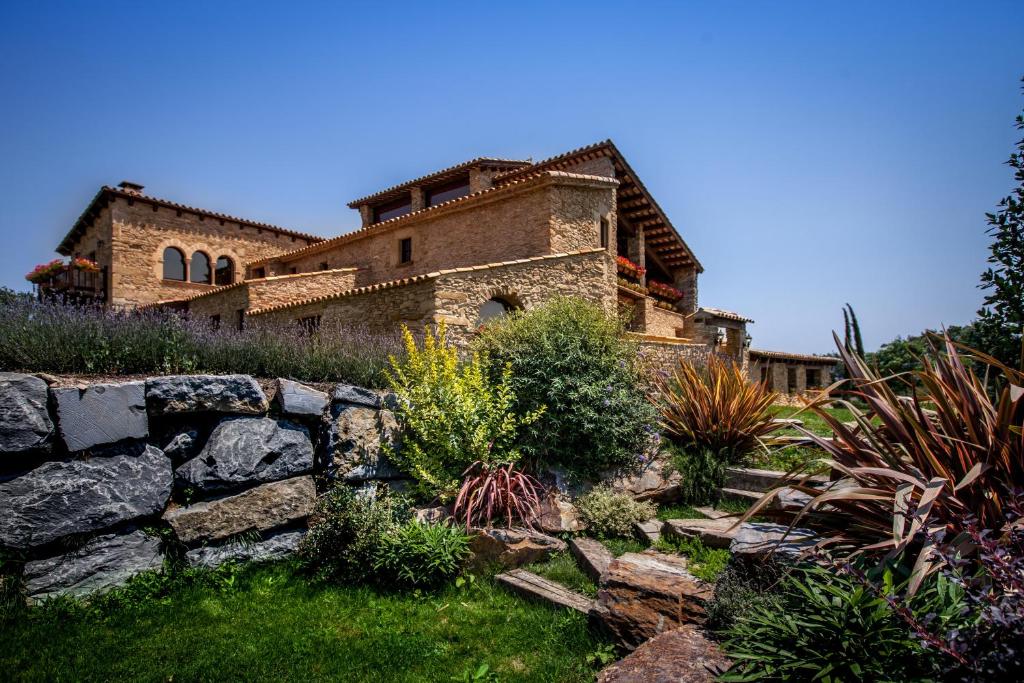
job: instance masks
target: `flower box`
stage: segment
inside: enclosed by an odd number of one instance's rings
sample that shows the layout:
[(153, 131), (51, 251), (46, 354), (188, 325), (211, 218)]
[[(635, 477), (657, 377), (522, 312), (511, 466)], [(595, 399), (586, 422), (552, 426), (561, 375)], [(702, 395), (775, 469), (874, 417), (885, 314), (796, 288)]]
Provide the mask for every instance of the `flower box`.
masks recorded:
[(664, 283), (652, 280), (648, 282), (648, 290), (651, 295), (673, 304), (684, 298), (684, 292), (669, 285)]
[(616, 259), (618, 273), (632, 279), (639, 280), (647, 270), (623, 256), (618, 256)]

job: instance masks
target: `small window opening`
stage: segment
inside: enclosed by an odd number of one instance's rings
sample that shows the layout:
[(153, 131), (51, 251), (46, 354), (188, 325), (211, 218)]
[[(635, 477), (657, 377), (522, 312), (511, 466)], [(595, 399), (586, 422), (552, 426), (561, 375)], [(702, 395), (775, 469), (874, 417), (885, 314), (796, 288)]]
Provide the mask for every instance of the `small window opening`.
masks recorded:
[(399, 246), (399, 263), (403, 264), (412, 263), (412, 237), (400, 239)]
[(599, 228), (600, 232), (600, 244), (601, 248), (607, 249), (609, 245), (609, 239), (610, 223), (607, 218), (603, 217), (600, 220), (600, 224)]
[(373, 218), (375, 223), (393, 219), (411, 212), (411, 195), (407, 195), (395, 201), (373, 207)]
[(314, 315), (301, 318), (297, 321), (301, 329), (308, 334), (314, 334), (319, 330), (321, 321), (321, 315)]
[(186, 277), (186, 266), (183, 252), (175, 247), (169, 247), (164, 250), (163, 257), (163, 279), (179, 281), (185, 281)]
[(192, 254), (190, 269), (190, 281), (194, 283), (209, 284), (212, 282), (211, 276), (210, 259), (204, 252), (197, 251)]
[(224, 285), (231, 284), (233, 280), (233, 262), (229, 257), (223, 256), (219, 256), (216, 262), (215, 277), (215, 284), (220, 285)]
[(328, 262), (321, 262), (319, 265), (319, 270), (324, 271), (329, 270), (329, 266)]
[(210, 317), (210, 321), (212, 329), (216, 330), (220, 330), (221, 321), (221, 317), (218, 313)]

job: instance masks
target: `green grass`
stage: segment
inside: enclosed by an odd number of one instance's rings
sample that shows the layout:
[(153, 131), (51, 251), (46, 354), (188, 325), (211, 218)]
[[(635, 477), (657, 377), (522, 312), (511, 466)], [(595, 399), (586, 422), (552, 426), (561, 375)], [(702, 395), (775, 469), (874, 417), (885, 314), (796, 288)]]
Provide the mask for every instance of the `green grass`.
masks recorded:
[(42, 608), (1, 627), (0, 666), (4, 680), (29, 681), (169, 681), (215, 680), (220, 681), (449, 681), (486, 664), (503, 681), (591, 681), (595, 671), (586, 658), (604, 644), (587, 629), (585, 615), (524, 601), (483, 577), (463, 587), (450, 586), (435, 593), (383, 593), (367, 587), (329, 586), (310, 583), (286, 565), (241, 570), (218, 588), (207, 583), (173, 586), (164, 596), (115, 608), (108, 607), (86, 612)]
[(723, 549), (714, 549), (706, 547), (700, 539), (679, 539), (663, 536), (653, 545), (657, 550), (668, 553), (677, 553), (686, 556), (688, 560), (688, 569), (693, 575), (705, 581), (712, 582), (716, 581), (726, 567), (730, 556), (729, 550)]
[[(659, 508), (657, 516), (659, 520), (666, 521), (672, 519), (705, 519), (704, 515), (697, 511), (696, 507), (685, 505), (667, 505)], [(748, 506), (743, 502), (730, 500), (722, 500), (712, 507), (716, 510), (726, 512), (730, 514), (741, 514), (746, 511)]]
[[(801, 408), (786, 406), (772, 406), (772, 412), (776, 418), (794, 418), (803, 421), (805, 429), (823, 436), (832, 436), (832, 431), (821, 417), (808, 410), (800, 412)], [(847, 408), (825, 408), (826, 412), (843, 422), (849, 422), (854, 420), (853, 415)], [(787, 428), (774, 433), (778, 435), (786, 435), (795, 436), (802, 435), (796, 429)]]
[(592, 598), (597, 595), (597, 586), (579, 567), (572, 555), (567, 551), (554, 554), (548, 561), (531, 564), (523, 568)]
[(636, 539), (630, 539), (621, 538), (617, 539), (610, 539), (602, 540), (602, 543), (611, 551), (613, 555), (617, 557), (629, 552), (637, 553), (643, 551), (648, 547), (646, 543)]

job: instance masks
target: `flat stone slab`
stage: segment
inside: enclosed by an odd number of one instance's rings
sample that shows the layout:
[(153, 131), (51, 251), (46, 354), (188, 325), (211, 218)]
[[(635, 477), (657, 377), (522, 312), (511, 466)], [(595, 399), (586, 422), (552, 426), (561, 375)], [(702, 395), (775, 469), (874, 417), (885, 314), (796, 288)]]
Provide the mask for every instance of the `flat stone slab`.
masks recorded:
[(696, 511), (708, 519), (720, 519), (734, 516), (733, 514), (725, 511), (715, 509), (708, 506), (694, 508)]
[(161, 450), (151, 445), (133, 444), (104, 449), (89, 459), (45, 463), (23, 475), (0, 484), (0, 545), (21, 549), (41, 546), (70, 535), (97, 532), (119, 524), (161, 513), (170, 496), (173, 478), (170, 461)]
[(794, 427), (803, 426), (804, 424), (803, 420), (792, 418), (775, 418), (771, 420), (772, 424), (781, 425), (785, 427)]
[(593, 602), (590, 598), (575, 592), (557, 583), (525, 570), (516, 569), (511, 571), (496, 575), (495, 579), (498, 583), (527, 598), (539, 600), (561, 607), (572, 609), (585, 614), (591, 609)]
[(252, 484), (281, 480), (307, 473), (313, 469), (314, 450), (307, 428), (288, 421), (261, 417), (230, 417), (220, 421), (210, 435), (202, 451), (195, 457), (178, 468), (175, 473), (179, 483), (207, 492), (233, 490)]
[(214, 543), (242, 533), (253, 531), (266, 531), (303, 520), (313, 512), (316, 495), (315, 486), (311, 475), (261, 485), (239, 494), (170, 510), (163, 515), (163, 519), (169, 524), (183, 543)]
[(660, 519), (652, 519), (646, 521), (634, 522), (633, 527), (634, 533), (642, 540), (646, 540), (653, 544), (661, 538), (663, 523)]
[(275, 399), (282, 412), (287, 415), (303, 417), (318, 417), (323, 414), (330, 402), (330, 396), (325, 392), (317, 390), (300, 383), (285, 379), (277, 379), (277, 390)]
[(24, 569), (27, 597), (31, 603), (59, 595), (82, 596), (111, 589), (124, 584), (133, 576), (144, 571), (161, 570), (163, 562), (159, 539), (147, 535), (141, 531), (135, 531), (128, 534), (118, 535), (113, 534), (96, 537), (83, 547), (73, 552), (45, 559), (27, 562)]
[(557, 538), (526, 529), (474, 529), (474, 534), (469, 546), (474, 555), (472, 562), (474, 567), (484, 567), (495, 563), (503, 567), (512, 568), (545, 560), (553, 553), (567, 551), (567, 546), (565, 542)]
[(712, 548), (729, 548), (738, 528), (735, 525), (737, 518), (726, 517), (717, 519), (677, 519), (665, 521), (663, 529), (665, 534), (683, 539), (697, 538), (705, 545)]
[(47, 409), (48, 401), (48, 386), (45, 381), (36, 376), (18, 373), (0, 372), (0, 455), (15, 454), (45, 451), (50, 450), (55, 429)]
[[(726, 477), (725, 486), (732, 489), (760, 492), (764, 492), (780, 486), (802, 480), (804, 476), (786, 477), (784, 472), (751, 468), (729, 467), (726, 471)], [(817, 485), (824, 485), (828, 483), (828, 477), (814, 476), (809, 478), (808, 482)]]
[(256, 381), (248, 375), (180, 375), (150, 378), (146, 380), (146, 398), (148, 411), (151, 416), (213, 412), (236, 414), (262, 414), (268, 411), (269, 405), (266, 396)]
[(569, 540), (569, 549), (581, 569), (591, 580), (598, 582), (614, 558), (613, 554), (598, 540), (584, 537), (580, 537)]
[(281, 532), (254, 543), (229, 543), (219, 546), (207, 546), (193, 549), (186, 552), (186, 559), (192, 567), (215, 568), (229, 561), (238, 562), (263, 562), (274, 561), (286, 558), (294, 554), (306, 533), (305, 529)]
[(750, 505), (756, 502), (762, 497), (762, 493), (751, 491), (726, 487), (719, 490), (722, 499), (725, 500)]
[(598, 683), (712, 683), (729, 668), (731, 663), (714, 641), (707, 638), (702, 629), (685, 626), (658, 635), (643, 643), (631, 654), (601, 671), (597, 677)]
[(105, 444), (112, 444), (127, 439), (145, 439), (149, 434), (149, 428), (145, 397), (145, 385), (142, 381), (116, 384), (96, 384), (80, 389), (75, 387), (54, 389), (59, 430), (68, 450), (74, 452)]
[(382, 399), (379, 394), (371, 390), (361, 387), (345, 384), (337, 384), (333, 390), (331, 397), (333, 402), (350, 404), (373, 408), (380, 408), (382, 404)]
[(590, 617), (608, 631), (621, 646), (631, 649), (660, 633), (688, 624), (701, 624), (706, 618), (704, 607), (713, 594), (713, 586), (702, 581), (689, 573), (685, 558), (667, 555), (650, 550), (640, 553), (627, 553), (615, 559), (601, 579), (598, 597)]
[(730, 552), (735, 556), (762, 558), (772, 554), (776, 559), (793, 560), (814, 546), (818, 539), (817, 534), (808, 529), (796, 528), (791, 530), (784, 525), (760, 522), (753, 522), (740, 525), (729, 547)]

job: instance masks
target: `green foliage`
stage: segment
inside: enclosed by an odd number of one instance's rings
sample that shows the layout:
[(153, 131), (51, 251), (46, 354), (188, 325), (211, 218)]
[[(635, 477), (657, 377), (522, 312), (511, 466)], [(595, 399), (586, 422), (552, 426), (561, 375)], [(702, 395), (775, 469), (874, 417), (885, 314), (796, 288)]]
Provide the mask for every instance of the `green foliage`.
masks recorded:
[(469, 538), (461, 528), (448, 524), (429, 524), (411, 520), (383, 535), (374, 558), (374, 567), (399, 585), (419, 587), (436, 586), (453, 578), (460, 572), (464, 562), (470, 555)]
[(401, 448), (391, 450), (389, 455), (396, 466), (416, 478), (420, 492), (428, 496), (450, 497), (458, 490), (460, 477), (470, 464), (478, 461), (490, 465), (510, 464), (518, 460), (517, 439), (521, 429), (537, 421), (544, 412), (543, 404), (523, 413), (517, 413), (510, 366), (505, 365), (494, 380), (488, 375), (486, 354), (475, 353), (466, 362), (460, 363), (457, 350), (447, 344), (443, 322), (435, 336), (428, 327), (421, 349), (407, 328), (402, 328), (406, 352), (404, 358), (392, 358), (392, 370), (388, 376), (389, 384), (398, 397), (397, 417), (404, 430)]
[(697, 506), (717, 503), (720, 497), (719, 492), (725, 481), (726, 470), (731, 463), (728, 454), (724, 455), (707, 448), (697, 446), (683, 447), (671, 443), (665, 450), (670, 455), (669, 467), (681, 474), (681, 489), (680, 498), (686, 504)]
[(734, 681), (790, 680), (853, 681), (916, 681), (932, 673), (933, 664), (930, 656), (916, 641), (885, 599), (848, 576), (816, 566), (797, 568), (784, 578), (777, 599), (756, 602), (725, 631), (724, 649), (736, 664), (721, 680)]
[(782, 575), (780, 565), (769, 557), (764, 561), (753, 562), (729, 563), (719, 575), (715, 583), (714, 597), (707, 603), (708, 627), (717, 633), (721, 633), (733, 625), (741, 617), (756, 610), (769, 611), (780, 611), (781, 601), (777, 594), (779, 581)]
[(475, 672), (483, 661), (502, 682), (555, 681), (566, 683), (593, 683), (595, 666), (586, 659), (605, 642), (588, 630), (586, 615), (524, 600), (484, 576), (460, 588), (450, 584), (434, 592), (380, 591), (370, 587), (309, 581), (288, 564), (251, 566), (232, 572), (234, 587), (226, 591), (201, 582), (179, 583), (158, 600), (148, 600), (129, 610), (116, 608), (100, 613), (78, 613), (62, 616), (33, 609), (34, 616), (0, 627), (0, 669), (5, 679), (32, 681), (352, 681), (447, 681), (468, 671)]
[[(1022, 330), (1024, 326), (1024, 138), (1021, 138), (1007, 162), (1012, 169), (1016, 186), (1011, 194), (1002, 199), (996, 212), (987, 214), (989, 226), (988, 233), (993, 239), (988, 260), (990, 266), (981, 276), (980, 288), (986, 291), (983, 308), (978, 311), (976, 346), (1011, 367), (1022, 367)], [(1024, 131), (1024, 113), (1016, 117), (1016, 129)]]
[(577, 508), (589, 532), (599, 537), (627, 537), (633, 534), (632, 523), (649, 520), (656, 516), (657, 510), (653, 503), (637, 501), (627, 493), (616, 492), (607, 485), (602, 484), (595, 487), (576, 501)]
[(517, 399), (516, 410), (523, 415), (546, 407), (544, 414), (524, 431), (523, 453), (542, 464), (560, 467), (579, 474), (593, 476), (609, 470), (635, 466), (651, 444), (655, 414), (644, 393), (636, 346), (623, 337), (621, 323), (594, 304), (571, 298), (557, 298), (529, 311), (516, 313), (483, 329), (478, 339), (478, 349), (490, 355), (495, 373), (508, 366), (512, 367), (511, 385)]
[(597, 586), (580, 568), (574, 557), (568, 552), (560, 552), (552, 554), (547, 561), (530, 564), (523, 568), (527, 570), (588, 596), (595, 597), (597, 593)]
[(709, 548), (699, 539), (695, 538), (685, 539), (673, 538), (662, 535), (654, 545), (656, 549), (668, 553), (676, 553), (684, 555), (688, 558), (688, 569), (694, 576), (710, 583), (717, 581), (719, 577), (725, 570), (731, 556), (727, 549), (717, 549)]
[(383, 538), (396, 532), (409, 515), (407, 501), (381, 488), (373, 495), (356, 492), (341, 483), (318, 498), (317, 505), (311, 518), (309, 531), (301, 543), (298, 554), (307, 570), (319, 579), (339, 581), (363, 581), (374, 577), (374, 565)]
[(844, 344), (847, 349), (856, 352), (859, 356), (863, 357), (865, 353), (859, 323), (853, 308), (848, 302), (843, 310), (845, 333), (844, 340)]

